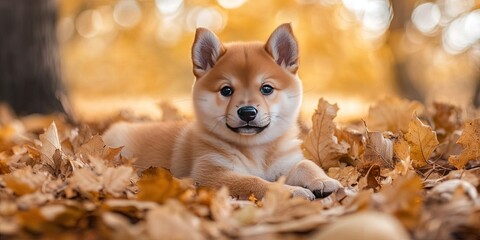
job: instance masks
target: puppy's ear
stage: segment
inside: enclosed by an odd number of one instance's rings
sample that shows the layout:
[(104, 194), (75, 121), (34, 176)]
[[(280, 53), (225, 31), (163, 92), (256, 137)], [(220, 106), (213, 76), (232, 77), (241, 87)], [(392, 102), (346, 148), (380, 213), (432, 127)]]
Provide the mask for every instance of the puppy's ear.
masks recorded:
[(223, 46), (215, 34), (209, 30), (204, 28), (197, 28), (194, 41), (192, 48), (192, 52), (193, 70), (194, 74), (198, 79), (208, 72), (215, 64), (219, 58), (224, 52), (225, 50)]
[(298, 45), (293, 33), (290, 23), (285, 23), (276, 28), (269, 38), (265, 46), (267, 51), (273, 58), (278, 65), (290, 72), (294, 74), (298, 71), (298, 56), (299, 54), (298, 49)]

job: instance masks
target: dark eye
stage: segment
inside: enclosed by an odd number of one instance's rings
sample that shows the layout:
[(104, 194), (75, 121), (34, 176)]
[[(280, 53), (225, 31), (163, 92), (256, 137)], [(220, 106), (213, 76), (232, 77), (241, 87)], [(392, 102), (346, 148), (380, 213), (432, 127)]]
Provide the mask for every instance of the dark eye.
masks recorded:
[(220, 94), (223, 96), (226, 96), (227, 97), (232, 95), (233, 93), (233, 89), (230, 87), (226, 86), (224, 87), (220, 90)]
[(274, 90), (272, 86), (268, 85), (264, 85), (260, 88), (260, 92), (264, 95), (269, 95), (274, 92), (272, 91)]

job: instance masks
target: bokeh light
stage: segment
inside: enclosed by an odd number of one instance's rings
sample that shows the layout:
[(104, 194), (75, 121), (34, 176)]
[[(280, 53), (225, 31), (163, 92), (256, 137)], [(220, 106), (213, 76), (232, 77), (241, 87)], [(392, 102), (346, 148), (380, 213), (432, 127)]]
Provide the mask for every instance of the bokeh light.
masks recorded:
[(220, 6), (227, 9), (232, 9), (237, 8), (243, 5), (246, 1), (247, 0), (217, 0)]
[(183, 5), (183, 0), (155, 0), (156, 4), (157, 7), (160, 12), (164, 14), (169, 14), (174, 13), (181, 9), (181, 8)]
[(131, 28), (135, 26), (140, 22), (142, 15), (141, 9), (139, 5), (136, 0), (119, 0), (115, 6), (113, 12), (113, 16), (116, 22), (121, 26), (127, 28)]
[(428, 34), (434, 32), (440, 22), (441, 18), (441, 14), (440, 9), (437, 4), (429, 2), (418, 5), (415, 9), (414, 8), (411, 19), (416, 28), (423, 33)]

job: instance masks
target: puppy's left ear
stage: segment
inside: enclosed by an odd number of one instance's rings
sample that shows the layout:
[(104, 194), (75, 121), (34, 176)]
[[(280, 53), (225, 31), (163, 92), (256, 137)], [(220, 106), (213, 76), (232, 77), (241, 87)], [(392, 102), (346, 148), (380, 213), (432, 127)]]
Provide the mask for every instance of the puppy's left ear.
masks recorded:
[(265, 46), (267, 51), (273, 58), (278, 65), (290, 72), (294, 74), (298, 71), (298, 57), (299, 53), (298, 49), (298, 45), (293, 33), (290, 23), (285, 23), (276, 28), (269, 38)]

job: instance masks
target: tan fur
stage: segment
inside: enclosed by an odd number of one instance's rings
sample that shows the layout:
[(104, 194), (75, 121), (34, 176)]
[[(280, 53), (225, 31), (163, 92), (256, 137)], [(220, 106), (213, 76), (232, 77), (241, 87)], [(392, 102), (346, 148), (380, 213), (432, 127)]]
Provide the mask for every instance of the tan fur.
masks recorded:
[[(334, 191), (341, 187), (339, 182), (328, 177), (323, 170), (309, 160), (304, 160), (298, 138), (298, 127), (296, 123), (301, 103), (302, 90), (301, 83), (296, 73), (298, 66), (298, 50), (290, 26), (285, 24), (278, 27), (265, 44), (257, 42), (221, 44), (214, 34), (205, 29), (197, 29), (192, 55), (196, 79), (193, 89), (193, 98), (196, 121), (188, 123), (121, 123), (113, 125), (104, 135), (104, 139), (107, 144), (115, 146), (125, 146), (121, 153), (139, 158), (135, 165), (141, 170), (154, 166), (167, 167), (175, 177), (191, 177), (198, 185), (214, 187), (228, 186), (234, 196), (247, 196), (252, 193), (261, 198), (272, 182), (282, 176), (286, 176), (286, 187), (293, 195), (313, 199), (315, 194), (322, 196)], [(249, 132), (236, 132), (230, 128), (242, 128), (247, 123), (237, 116), (238, 109), (244, 106), (254, 106), (258, 111), (256, 118), (248, 123), (253, 126), (264, 127), (264, 131), (253, 134)], [(270, 85), (275, 89), (271, 95), (262, 94), (259, 89), (266, 84)], [(225, 85), (234, 89), (232, 96), (224, 96), (219, 93)]]

